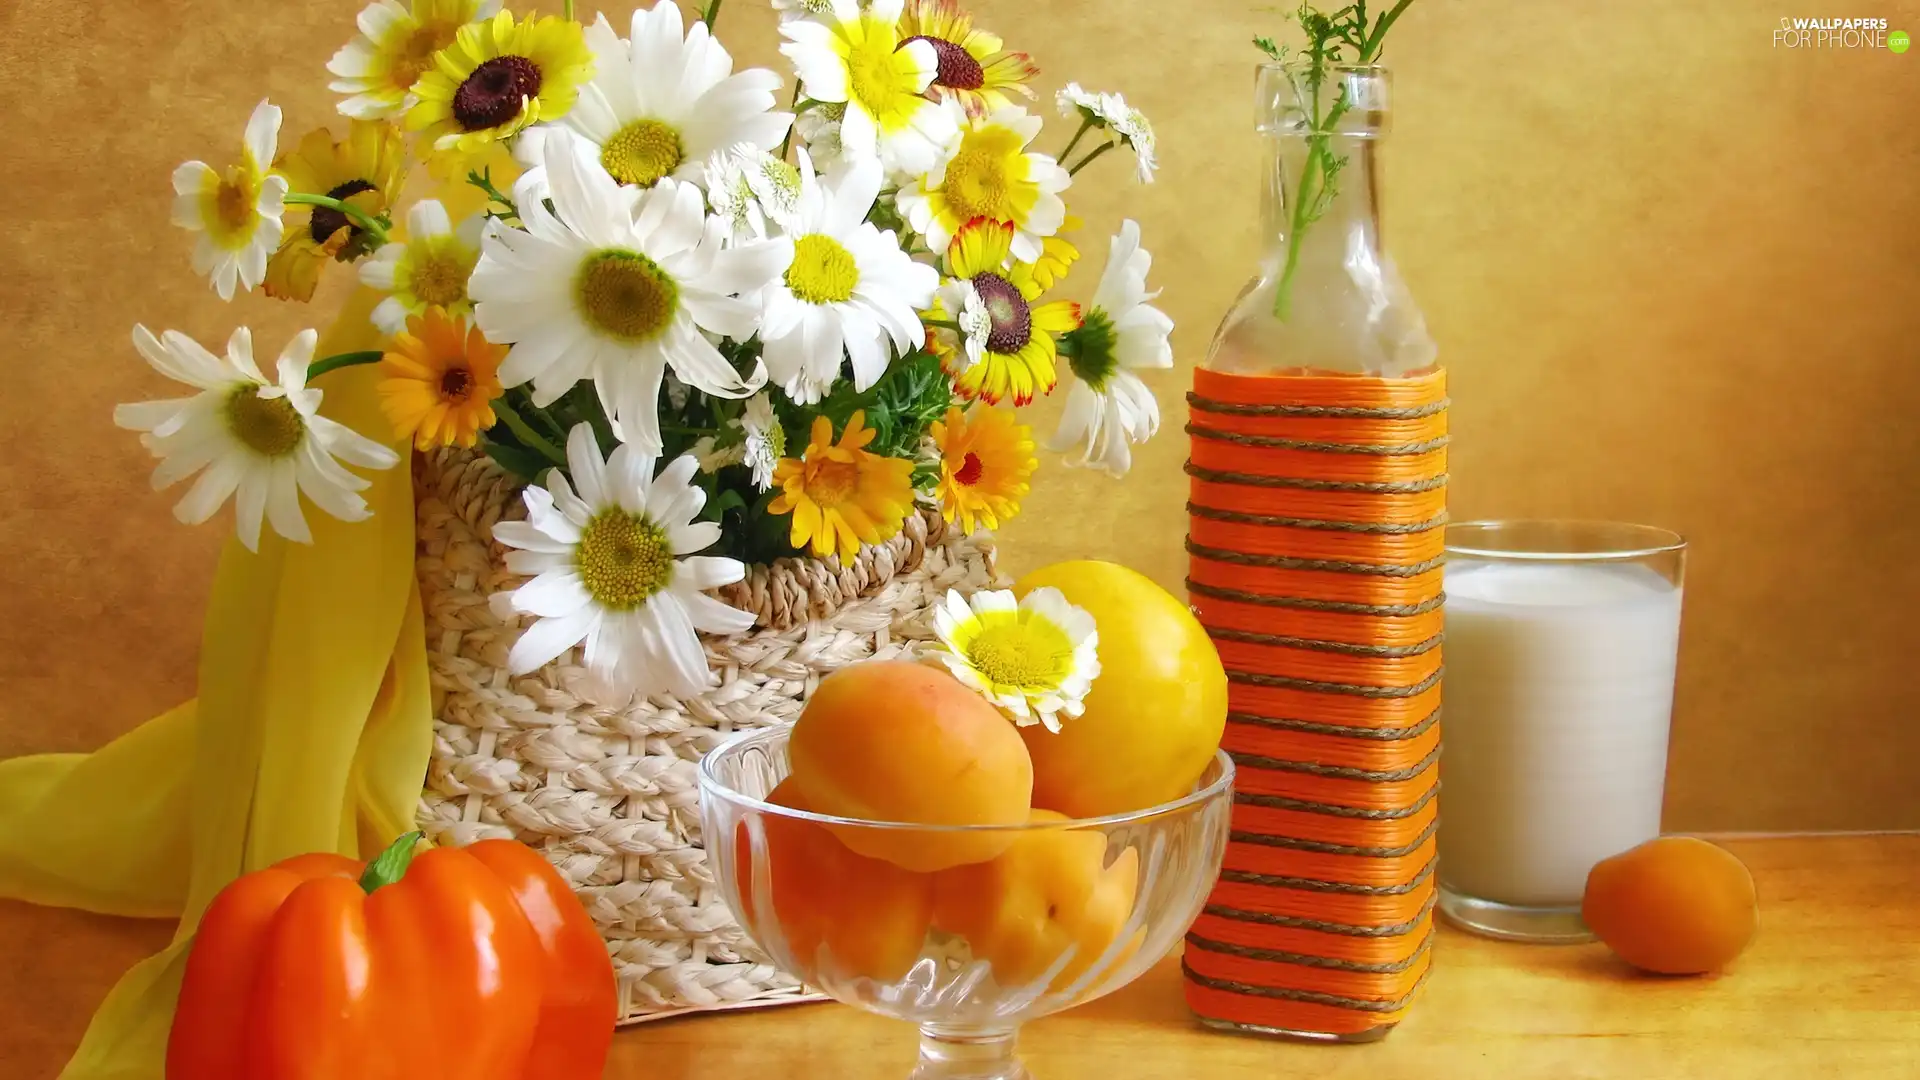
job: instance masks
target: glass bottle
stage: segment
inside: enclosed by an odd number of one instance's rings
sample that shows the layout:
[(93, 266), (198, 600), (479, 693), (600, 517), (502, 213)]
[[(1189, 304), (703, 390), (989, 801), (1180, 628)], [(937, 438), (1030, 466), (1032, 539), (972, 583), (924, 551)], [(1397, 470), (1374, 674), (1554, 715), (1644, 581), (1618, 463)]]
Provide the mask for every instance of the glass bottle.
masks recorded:
[[(1257, 68), (1256, 109), (1266, 164), (1261, 191), (1262, 234), (1268, 243), (1258, 275), (1247, 285), (1216, 331), (1205, 364), (1211, 370), (1242, 374), (1266, 374), (1292, 370), (1403, 376), (1430, 368), (1437, 356), (1422, 315), (1381, 243), (1377, 154), (1387, 130), (1391, 83), (1388, 70), (1380, 66), (1329, 66), (1317, 81), (1305, 65), (1268, 63)], [(1349, 103), (1329, 125), (1325, 119), (1343, 99)], [(1324, 118), (1316, 135), (1313, 116)], [(1331, 196), (1324, 180), (1332, 172)]]
[(1266, 159), (1260, 206), (1268, 245), (1259, 271), (1221, 323), (1190, 397), (1189, 598), (1229, 669), (1229, 721), (1223, 742), (1240, 767), (1226, 866), (1189, 938), (1184, 958), (1188, 1004), (1211, 1027), (1330, 1041), (1367, 1041), (1385, 1036), (1411, 1005), (1431, 963), (1434, 898), (1446, 425), (1445, 376), (1421, 314), (1382, 245), (1377, 153), (1387, 127), (1390, 75), (1380, 66), (1273, 64), (1258, 68), (1256, 108)]

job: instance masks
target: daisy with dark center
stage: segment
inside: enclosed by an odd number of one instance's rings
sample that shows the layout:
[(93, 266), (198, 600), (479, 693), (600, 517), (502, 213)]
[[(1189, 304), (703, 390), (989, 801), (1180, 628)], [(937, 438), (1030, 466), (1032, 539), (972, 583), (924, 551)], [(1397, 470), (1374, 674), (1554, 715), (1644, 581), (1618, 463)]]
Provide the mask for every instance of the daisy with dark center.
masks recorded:
[(497, 370), (508, 349), (488, 342), (480, 331), (434, 307), (423, 315), (409, 318), (403, 331), (394, 335), (380, 363), (383, 379), (379, 386), (380, 404), (397, 434), (411, 438), (420, 450), (456, 445), (473, 448), (480, 433), (496, 423), (492, 402), (503, 392)]
[(1095, 468), (1117, 477), (1126, 474), (1131, 464), (1130, 445), (1143, 443), (1157, 432), (1160, 419), (1155, 397), (1135, 371), (1170, 368), (1174, 362), (1169, 339), (1173, 320), (1148, 303), (1159, 294), (1147, 289), (1146, 281), (1152, 256), (1140, 246), (1140, 226), (1128, 219), (1112, 241), (1108, 262), (1081, 327), (1066, 334), (1060, 345), (1075, 379), (1067, 394), (1060, 427), (1048, 448), (1068, 454), (1067, 463)]
[(977, 528), (996, 529), (1019, 513), (1020, 501), (1030, 490), (1030, 479), (1037, 466), (1031, 429), (1015, 420), (1010, 410), (989, 406), (976, 406), (969, 412), (951, 406), (944, 419), (930, 425), (929, 433), (940, 454), (940, 479), (936, 488), (946, 520), (970, 535)]
[(970, 122), (961, 138), (949, 148), (941, 163), (917, 180), (902, 187), (897, 200), (900, 211), (933, 251), (943, 250), (962, 226), (978, 218), (1013, 225), (1012, 254), (1025, 263), (1042, 258), (1044, 238), (1057, 234), (1065, 220), (1065, 204), (1060, 195), (1071, 183), (1071, 177), (1052, 157), (1026, 149), (1042, 128), (1041, 118), (1014, 106)]
[(604, 460), (589, 425), (579, 424), (567, 440), (568, 477), (557, 469), (523, 493), (528, 519), (494, 524), (493, 537), (508, 548), (507, 570), (532, 579), (493, 598), (496, 612), (535, 616), (508, 653), (508, 670), (519, 675), (541, 668), (583, 641), (587, 669), (619, 698), (666, 693), (688, 698), (706, 691), (712, 676), (698, 633), (738, 634), (752, 627), (755, 617), (707, 595), (707, 591), (743, 579), (746, 567), (734, 559), (697, 554), (720, 540), (720, 524), (697, 520), (707, 493), (691, 483), (697, 468), (693, 456), (680, 456), (655, 476), (656, 457), (631, 444), (621, 444)]
[(309, 544), (313, 539), (300, 505), (302, 494), (330, 516), (349, 522), (366, 519), (372, 513), (360, 494), (371, 482), (346, 470), (340, 462), (376, 469), (391, 468), (399, 459), (391, 449), (317, 413), (323, 393), (305, 383), (317, 336), (311, 329), (295, 335), (279, 355), (275, 380), (264, 377), (254, 358), (250, 331), (242, 326), (230, 336), (224, 356), (215, 356), (186, 335), (170, 330), (157, 337), (142, 326), (135, 326), (133, 344), (156, 371), (199, 391), (191, 397), (121, 405), (113, 413), (116, 426), (142, 432), (141, 443), (161, 461), (152, 478), (155, 489), (163, 489), (198, 473), (198, 480), (175, 507), (175, 518), (190, 525), (206, 521), (230, 498), (236, 499), (236, 532), (248, 550), (257, 551), (263, 521), (288, 540)]
[[(1044, 291), (1034, 275), (1033, 265), (1012, 261), (1013, 225), (978, 219), (961, 229), (948, 247), (944, 266), (949, 280), (940, 288), (928, 321), (935, 329), (930, 342), (954, 380), (954, 389), (961, 397), (995, 403), (1007, 398), (1022, 406), (1053, 389), (1056, 382), (1057, 335), (1080, 326), (1080, 305), (1069, 301), (1037, 302)], [(948, 312), (958, 313), (958, 320), (947, 326), (938, 325), (949, 320)]]
[(590, 379), (619, 436), (652, 453), (662, 447), (659, 406), (664, 377), (670, 368), (683, 383), (706, 394), (743, 399), (765, 382), (761, 366), (743, 376), (706, 334), (746, 341), (758, 330), (760, 291), (793, 261), (791, 240), (722, 244), (723, 224), (708, 218), (700, 190), (666, 177), (650, 190), (619, 185), (590, 155), (580, 152), (572, 132), (556, 128), (545, 141), (543, 166), (515, 187), (523, 228), (495, 227), (483, 240), (481, 258), (469, 283), (477, 323), (492, 341), (513, 344), (500, 373), (506, 386), (533, 383), (533, 404), (544, 409), (582, 379)]
[[(351, 205), (368, 217), (378, 218), (391, 208), (404, 173), (405, 151), (401, 134), (392, 124), (354, 120), (345, 139), (335, 140), (326, 128), (309, 132), (294, 150), (276, 163), (275, 171), (286, 179), (292, 192), (322, 195)], [(285, 218), (286, 231), (279, 248), (268, 262), (264, 291), (272, 297), (309, 302), (328, 261), (350, 262), (367, 253), (374, 238), (343, 211), (332, 207), (296, 204)]]
[(240, 160), (222, 173), (199, 161), (188, 161), (176, 169), (171, 180), (176, 194), (172, 212), (173, 223), (200, 235), (193, 253), (194, 271), (208, 276), (222, 299), (230, 301), (237, 287), (249, 290), (264, 281), (269, 255), (282, 240), (287, 179), (269, 172), (275, 157), (282, 111), (262, 100), (248, 119)]
[(1010, 92), (1032, 99), (1034, 92), (1025, 84), (1040, 73), (1028, 54), (1004, 51), (999, 36), (973, 27), (971, 16), (962, 10), (955, 0), (908, 0), (899, 27), (905, 41), (927, 41), (936, 49), (937, 71), (929, 90), (934, 96), (958, 102), (974, 118), (1011, 105)]
[[(584, 33), (594, 59), (595, 74), (561, 123), (578, 135), (619, 183), (648, 187), (665, 177), (704, 185), (707, 162), (714, 153), (743, 144), (761, 152), (776, 149), (788, 133), (794, 115), (774, 110), (781, 79), (771, 71), (755, 68), (734, 74), (732, 57), (700, 21), (687, 28), (673, 0), (659, 0), (651, 10), (634, 10), (629, 39), (621, 40), (603, 14)], [(538, 164), (547, 126), (528, 130), (514, 150), (525, 164)]]
[(513, 136), (532, 123), (562, 117), (574, 106), (580, 85), (592, 75), (593, 61), (577, 23), (555, 17), (528, 16), (517, 23), (509, 12), (501, 11), (489, 20), (461, 26), (452, 45), (435, 54), (433, 66), (412, 87), (417, 100), (406, 114), (406, 128), (419, 132), (438, 151), (469, 155), (480, 152), (490, 143)]
[(411, 0), (410, 6), (394, 0), (377, 0), (361, 11), (356, 21), (361, 34), (339, 50), (326, 67), (336, 77), (328, 88), (349, 96), (339, 104), (339, 112), (349, 117), (366, 120), (398, 118), (416, 102), (411, 92), (414, 83), (433, 66), (435, 54), (453, 43), (461, 26), (491, 17), (499, 10), (499, 0)]
[(819, 20), (795, 18), (781, 23), (782, 53), (792, 61), (806, 98), (845, 106), (838, 133), (843, 152), (851, 157), (878, 158), (889, 173), (918, 174), (930, 168), (957, 131), (956, 111), (924, 96), (936, 77), (940, 59), (934, 44), (925, 40), (902, 42), (898, 26), (904, 0), (874, 0), (864, 8), (857, 0), (832, 0), (831, 11)]

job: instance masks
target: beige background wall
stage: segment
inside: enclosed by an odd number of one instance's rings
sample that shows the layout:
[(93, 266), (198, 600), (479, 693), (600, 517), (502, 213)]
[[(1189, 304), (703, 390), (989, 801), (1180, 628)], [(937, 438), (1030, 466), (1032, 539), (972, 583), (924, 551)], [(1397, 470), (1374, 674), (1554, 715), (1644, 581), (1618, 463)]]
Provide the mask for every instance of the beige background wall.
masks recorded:
[[(1399, 109), (1386, 163), (1388, 238), (1454, 371), (1455, 516), (1554, 514), (1633, 518), (1677, 527), (1694, 541), (1668, 815), (1671, 827), (1705, 829), (1920, 827), (1911, 655), (1920, 525), (1920, 327), (1920, 53), (1775, 51), (1769, 37), (1782, 14), (1833, 14), (1770, 0), (1560, 2), (1419, 0), (1393, 35)], [(286, 109), (289, 138), (332, 117), (322, 65), (347, 37), (360, 0), (270, 3), (229, 0), (16, 0), (0, 6), (0, 144), (5, 146), (5, 227), (0, 229), (0, 315), (7, 332), (0, 407), (0, 583), (8, 602), (0, 636), (0, 754), (91, 748), (191, 693), (199, 622), (222, 527), (178, 527), (133, 437), (110, 426), (111, 405), (163, 391), (127, 342), (134, 320), (218, 341), (240, 320), (271, 348), (323, 313), (254, 296), (223, 306), (187, 268), (188, 238), (167, 224), (169, 170), (182, 159), (230, 154), (251, 105), (267, 94)], [(1047, 94), (1067, 79), (1124, 91), (1158, 123), (1165, 169), (1150, 189), (1096, 168), (1074, 205), (1101, 237), (1125, 214), (1141, 219), (1188, 364), (1254, 265), (1256, 148), (1250, 132), (1250, 35), (1277, 30), (1279, 4), (1226, 0), (975, 0), (980, 19), (1039, 60)], [(1183, 573), (1182, 371), (1158, 381), (1170, 426), (1124, 485), (1050, 466), (1004, 541), (1015, 570), (1080, 553), (1125, 561), (1177, 589)], [(749, 63), (773, 60), (773, 19), (764, 0), (726, 0), (721, 35)], [(1855, 11), (1920, 33), (1920, 2), (1879, 0)]]

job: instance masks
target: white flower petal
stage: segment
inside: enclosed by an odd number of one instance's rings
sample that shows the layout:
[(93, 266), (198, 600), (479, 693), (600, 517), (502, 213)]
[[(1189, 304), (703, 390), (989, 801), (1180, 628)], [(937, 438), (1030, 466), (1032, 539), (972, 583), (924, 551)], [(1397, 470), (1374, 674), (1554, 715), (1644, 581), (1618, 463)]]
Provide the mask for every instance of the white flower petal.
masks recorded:
[(540, 619), (527, 628), (511, 648), (508, 659), (509, 672), (516, 675), (527, 674), (548, 664), (585, 638), (602, 617), (597, 609), (587, 608), (565, 617)]

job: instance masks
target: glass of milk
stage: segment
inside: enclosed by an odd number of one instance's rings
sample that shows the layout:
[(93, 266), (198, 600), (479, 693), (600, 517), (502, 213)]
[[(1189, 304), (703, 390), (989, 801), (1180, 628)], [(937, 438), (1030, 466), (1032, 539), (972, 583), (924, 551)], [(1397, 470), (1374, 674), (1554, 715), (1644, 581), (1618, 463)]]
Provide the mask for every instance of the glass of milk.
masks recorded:
[(1439, 848), (1440, 909), (1452, 922), (1481, 933), (1515, 940), (1569, 942), (1592, 939), (1578, 915), (1586, 878), (1593, 864), (1659, 835), (1682, 605), (1685, 541), (1674, 532), (1642, 525), (1557, 519), (1458, 523), (1447, 526), (1444, 730)]

